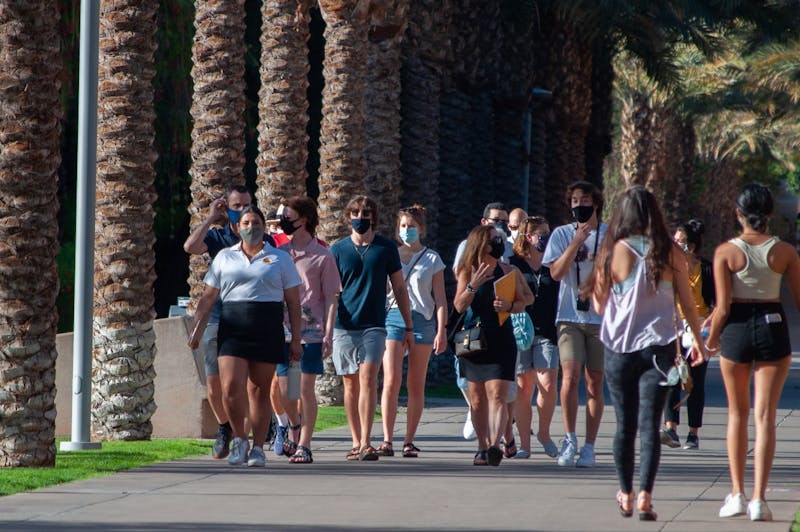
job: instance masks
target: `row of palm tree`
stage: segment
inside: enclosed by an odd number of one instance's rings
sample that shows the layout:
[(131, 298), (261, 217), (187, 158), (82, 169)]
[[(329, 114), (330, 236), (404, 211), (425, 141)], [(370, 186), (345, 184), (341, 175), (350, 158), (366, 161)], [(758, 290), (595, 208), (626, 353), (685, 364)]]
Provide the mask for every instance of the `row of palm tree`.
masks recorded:
[[(741, 166), (736, 146), (756, 143), (709, 135), (716, 120), (735, 123), (787, 156), (795, 145), (783, 136), (797, 130), (796, 47), (761, 48), (734, 87), (750, 87), (748, 105), (695, 113), (687, 111), (699, 100), (725, 101), (721, 92), (677, 90), (690, 72), (719, 59), (729, 31), (746, 26), (750, 38), (743, 47), (798, 26), (790, 1), (755, 8), (748, 2), (493, 0), (318, 0), (262, 0), (257, 196), (260, 204), (274, 207), (285, 196), (309, 191), (307, 163), (309, 17), (318, 7), (326, 25), (319, 179), (320, 237), (333, 242), (347, 233), (342, 210), (349, 197), (367, 190), (385, 210), (383, 230), (390, 230), (391, 214), (400, 203), (422, 202), (429, 207), (429, 238), (448, 259), (489, 198), (519, 206), (526, 186), (530, 212), (545, 215), (555, 224), (568, 219), (562, 195), (566, 183), (582, 177), (604, 185), (604, 172), (662, 190), (671, 220), (686, 206), (682, 199), (697, 196), (696, 177), (702, 173), (704, 204), (723, 213), (725, 194)], [(58, 163), (58, 39), (54, 32), (57, 16), (49, 2), (0, 0), (0, 47), (5, 51), (0, 69), (0, 257), (0, 328), (0, 438), (3, 442), (0, 465), (52, 465), (54, 404), (55, 182)], [(93, 433), (102, 439), (143, 439), (151, 434), (153, 359), (153, 164), (153, 32), (157, 1), (103, 0), (101, 12), (101, 36), (97, 195)], [(195, 0), (192, 60), (191, 226), (199, 224), (209, 203), (230, 183), (244, 183), (244, 0)], [(196, 297), (208, 260), (192, 258), (190, 287)], [(547, 101), (530, 98), (535, 86), (551, 91)], [(530, 111), (531, 144), (522, 141)], [(720, 234), (731, 229), (727, 220), (717, 215)], [(748, 111), (755, 118), (751, 129), (743, 118)], [(614, 120), (614, 102), (622, 113)]]

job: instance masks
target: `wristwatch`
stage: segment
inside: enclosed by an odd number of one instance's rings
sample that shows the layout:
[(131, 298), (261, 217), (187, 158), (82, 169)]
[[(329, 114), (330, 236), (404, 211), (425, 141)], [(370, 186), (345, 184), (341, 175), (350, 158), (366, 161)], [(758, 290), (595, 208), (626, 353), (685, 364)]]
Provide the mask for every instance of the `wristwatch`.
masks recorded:
[(477, 291), (477, 289), (471, 286), (472, 285), (468, 283), (466, 286), (466, 288), (467, 292), (472, 293), (476, 293)]

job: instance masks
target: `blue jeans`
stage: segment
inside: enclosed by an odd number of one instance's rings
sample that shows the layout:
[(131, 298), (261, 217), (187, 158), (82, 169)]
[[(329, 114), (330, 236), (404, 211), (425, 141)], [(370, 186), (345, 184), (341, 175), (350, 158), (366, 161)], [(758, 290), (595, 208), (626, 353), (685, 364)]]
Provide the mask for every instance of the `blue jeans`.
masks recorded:
[(640, 490), (652, 492), (661, 454), (659, 428), (668, 388), (659, 384), (663, 377), (653, 364), (654, 354), (660, 369), (667, 373), (674, 362), (675, 348), (674, 342), (664, 346), (653, 346), (630, 353), (619, 353), (605, 349), (605, 375), (617, 418), (617, 425), (613, 446), (615, 465), (620, 487), (626, 493), (633, 491), (633, 481), (636, 435), (638, 430), (640, 438)]

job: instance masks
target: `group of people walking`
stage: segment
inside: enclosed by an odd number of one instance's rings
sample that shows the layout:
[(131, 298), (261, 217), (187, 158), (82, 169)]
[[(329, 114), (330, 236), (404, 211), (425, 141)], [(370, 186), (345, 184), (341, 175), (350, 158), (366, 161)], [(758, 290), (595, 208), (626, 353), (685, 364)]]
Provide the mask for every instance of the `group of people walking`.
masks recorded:
[[(547, 219), (491, 202), (458, 250), (453, 268), (457, 284), (452, 304), (457, 330), (479, 331), (480, 343), (456, 358), (457, 378), (470, 408), (464, 433), (478, 439), (473, 464), (498, 466), (504, 458), (529, 458), (532, 434), (559, 466), (594, 467), (596, 440), (604, 408), (603, 384), (606, 379), (617, 419), (613, 453), (620, 488), (615, 499), (622, 516), (656, 520), (652, 497), (662, 446), (679, 447), (679, 404), (688, 404), (688, 431), (683, 449), (698, 449), (704, 402), (704, 380), (710, 357), (718, 354), (729, 405), (727, 440), (732, 489), (719, 513), (722, 518), (746, 514), (755, 521), (772, 519), (764, 496), (775, 448), (775, 413), (791, 359), (786, 318), (778, 297), (784, 276), (800, 309), (800, 260), (794, 248), (766, 232), (773, 204), (769, 189), (757, 184), (746, 185), (735, 206), (742, 234), (716, 248), (713, 264), (700, 257), (703, 223), (692, 219), (669, 232), (655, 196), (642, 186), (623, 191), (607, 224), (601, 221), (604, 196), (591, 182), (576, 182), (565, 192), (574, 220), (551, 230)], [(311, 438), (316, 417), (315, 378), (323, 372), (323, 357), (331, 356), (344, 385), (344, 404), (352, 439), (346, 460), (370, 461), (394, 454), (394, 428), (405, 359), (408, 406), (401, 455), (410, 459), (422, 452), (413, 442), (423, 411), (426, 373), (431, 354), (448, 352), (448, 304), (445, 293), (445, 265), (439, 254), (425, 245), (425, 208), (415, 205), (398, 211), (393, 239), (376, 233), (380, 207), (367, 196), (354, 197), (342, 212), (352, 232), (329, 248), (314, 236), (318, 220), (315, 202), (302, 196), (285, 200), (278, 222), (280, 233), (269, 236), (265, 217), (253, 204), (248, 190), (236, 186), (211, 206), (208, 219), (187, 238), (186, 252), (213, 256), (188, 345), (203, 352), (210, 403), (221, 425), (212, 453), (234, 465), (264, 466), (264, 445), (273, 409), (279, 425), (273, 450), (296, 463), (312, 463)], [(744, 484), (752, 374), (756, 417), (755, 482), (748, 504)], [(287, 398), (287, 363), (299, 362), (302, 374), (300, 401)], [(559, 449), (550, 434), (561, 370), (560, 398), (565, 434)], [(583, 375), (586, 391), (586, 428), (582, 447), (577, 438), (578, 389)], [(374, 447), (371, 436), (378, 399), (378, 374), (383, 367), (381, 403), (383, 442)], [(636, 433), (641, 437), (638, 494), (633, 484)], [(532, 431), (532, 399), (537, 390), (538, 427)], [(693, 385), (681, 400), (681, 384), (691, 381)]]

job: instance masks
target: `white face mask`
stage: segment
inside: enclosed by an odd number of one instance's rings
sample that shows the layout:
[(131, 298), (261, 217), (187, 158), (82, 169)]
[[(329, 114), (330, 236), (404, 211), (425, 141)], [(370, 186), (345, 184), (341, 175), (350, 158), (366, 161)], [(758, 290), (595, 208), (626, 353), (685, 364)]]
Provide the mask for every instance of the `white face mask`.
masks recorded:
[(511, 230), (511, 236), (513, 240), (516, 240), (519, 233), (519, 231), (517, 230)]

